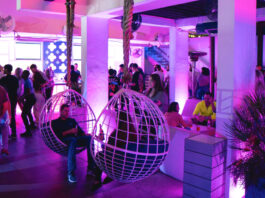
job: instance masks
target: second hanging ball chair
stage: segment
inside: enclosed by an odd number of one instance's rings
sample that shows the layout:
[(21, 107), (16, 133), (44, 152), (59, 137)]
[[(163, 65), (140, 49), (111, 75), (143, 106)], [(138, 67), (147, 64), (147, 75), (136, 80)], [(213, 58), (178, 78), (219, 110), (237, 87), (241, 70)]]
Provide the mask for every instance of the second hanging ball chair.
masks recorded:
[(128, 183), (137, 181), (143, 179), (152, 174), (157, 170), (167, 155), (169, 143), (169, 132), (167, 123), (163, 114), (154, 102), (147, 97), (134, 91), (126, 89), (122, 89), (115, 95), (112, 98), (102, 112), (98, 119), (93, 133), (93, 137), (91, 143), (91, 152), (97, 165), (103, 171), (111, 178), (118, 181)]

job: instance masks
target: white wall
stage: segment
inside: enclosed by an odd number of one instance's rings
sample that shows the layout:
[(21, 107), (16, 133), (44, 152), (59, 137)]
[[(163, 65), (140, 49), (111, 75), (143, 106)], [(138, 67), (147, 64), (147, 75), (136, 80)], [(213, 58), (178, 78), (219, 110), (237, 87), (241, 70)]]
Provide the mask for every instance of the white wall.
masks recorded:
[[(116, 40), (109, 39), (109, 48), (110, 50), (108, 52), (108, 67), (114, 69), (118, 72), (119, 70), (119, 65), (122, 64), (123, 64), (123, 47), (122, 40), (114, 39)], [(144, 71), (144, 47), (131, 46), (131, 54), (133, 53), (135, 49), (137, 49), (141, 50), (142, 54), (140, 57), (135, 57), (137, 56), (130, 55), (130, 63), (137, 63), (139, 67), (141, 67)]]

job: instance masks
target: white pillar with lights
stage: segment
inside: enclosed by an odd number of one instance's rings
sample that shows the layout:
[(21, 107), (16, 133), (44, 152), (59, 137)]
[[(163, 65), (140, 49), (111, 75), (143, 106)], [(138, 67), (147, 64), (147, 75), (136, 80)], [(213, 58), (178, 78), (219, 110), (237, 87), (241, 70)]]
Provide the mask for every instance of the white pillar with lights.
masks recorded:
[(108, 28), (108, 19), (92, 17), (82, 17), (82, 27), (81, 25), (82, 33), (82, 72), (83, 90), (83, 94), (92, 108), (96, 116), (97, 117), (108, 102)]
[(170, 70), (169, 97), (170, 102), (177, 101), (179, 104), (181, 112), (185, 104), (185, 102), (188, 98), (188, 71), (189, 67), (188, 56), (188, 33), (179, 30), (175, 27), (170, 27), (170, 54), (169, 52), (170, 58)]
[[(254, 79), (256, 62), (256, 1), (242, 0), (222, 0), (218, 2), (218, 53), (217, 86), (217, 131), (225, 136), (227, 136), (224, 125), (232, 116), (233, 111), (233, 107), (240, 103), (241, 96), (252, 88), (254, 83)], [(241, 196), (237, 192), (233, 190), (230, 180), (230, 175), (227, 173), (226, 182), (226, 188), (225, 197), (237, 197)], [(228, 146), (227, 159), (227, 164), (228, 166), (235, 157), (235, 152), (234, 154)]]

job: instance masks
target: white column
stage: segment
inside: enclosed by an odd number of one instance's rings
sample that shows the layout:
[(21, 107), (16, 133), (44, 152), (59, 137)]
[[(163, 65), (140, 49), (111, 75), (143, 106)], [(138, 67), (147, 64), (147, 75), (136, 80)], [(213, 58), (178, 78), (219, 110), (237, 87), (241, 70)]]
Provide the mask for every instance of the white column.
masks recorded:
[[(224, 124), (232, 117), (233, 107), (240, 103), (242, 95), (253, 88), (256, 62), (256, 1), (242, 0), (222, 0), (218, 2), (218, 54), (217, 77), (217, 132), (227, 136), (224, 126)], [(234, 189), (230, 188), (230, 196), (229, 195), (230, 179), (230, 175), (227, 173), (226, 182), (226, 188), (225, 197), (235, 197), (235, 195), (232, 195)], [(235, 153), (231, 151), (228, 146), (227, 161), (228, 166), (234, 158), (235, 160)]]
[(84, 83), (83, 90), (83, 94), (92, 108), (96, 116), (99, 116), (100, 112), (104, 108), (108, 101), (108, 19), (99, 18), (93, 17), (83, 17), (82, 20), (82, 54), (82, 80)]
[(170, 60), (170, 73), (169, 78), (170, 76), (169, 91), (169, 101), (171, 102), (175, 101), (179, 103), (180, 108), (180, 112), (182, 111), (186, 101), (188, 97), (188, 71), (189, 67), (188, 60), (188, 33), (179, 31), (176, 27), (170, 27), (170, 54), (169, 52)]

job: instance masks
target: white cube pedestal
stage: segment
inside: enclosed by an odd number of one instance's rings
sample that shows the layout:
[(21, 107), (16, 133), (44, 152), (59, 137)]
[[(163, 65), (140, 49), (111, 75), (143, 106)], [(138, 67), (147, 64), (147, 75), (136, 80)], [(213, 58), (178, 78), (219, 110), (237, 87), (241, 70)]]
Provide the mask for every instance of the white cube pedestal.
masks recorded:
[(202, 134), (185, 139), (184, 169), (183, 193), (183, 197), (209, 198), (224, 197), (224, 188), (226, 161), (226, 153), (227, 143), (226, 139), (214, 137)]

